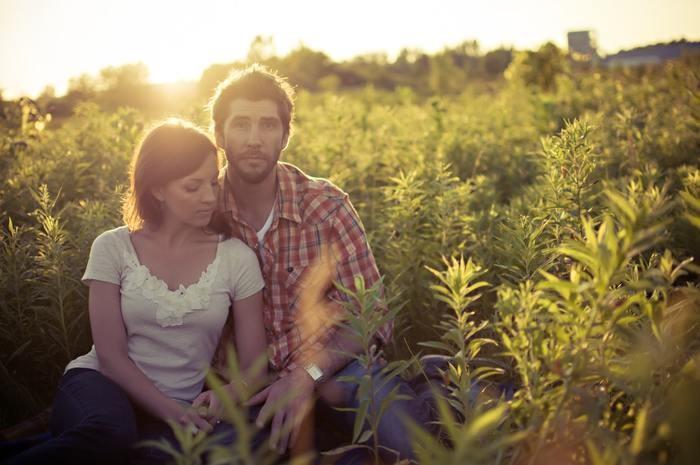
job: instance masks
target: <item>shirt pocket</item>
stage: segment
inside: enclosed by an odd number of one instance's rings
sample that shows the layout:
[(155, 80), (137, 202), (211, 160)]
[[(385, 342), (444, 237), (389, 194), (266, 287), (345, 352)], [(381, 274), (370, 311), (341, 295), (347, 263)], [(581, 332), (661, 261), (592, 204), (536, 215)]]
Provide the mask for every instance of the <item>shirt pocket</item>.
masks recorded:
[(292, 261), (286, 261), (281, 264), (281, 268), (279, 276), (288, 297), (289, 305), (293, 306), (298, 298), (298, 295), (302, 289), (308, 288), (310, 283), (308, 272), (312, 266), (312, 261), (307, 259), (297, 259)]

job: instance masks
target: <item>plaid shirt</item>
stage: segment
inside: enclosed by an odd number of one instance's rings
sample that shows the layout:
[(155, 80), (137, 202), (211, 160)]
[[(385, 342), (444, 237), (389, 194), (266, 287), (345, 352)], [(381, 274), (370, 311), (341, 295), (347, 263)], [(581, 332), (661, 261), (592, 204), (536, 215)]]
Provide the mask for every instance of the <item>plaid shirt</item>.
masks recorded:
[[(332, 247), (336, 258), (334, 281), (355, 291), (354, 276), (363, 276), (367, 289), (381, 279), (361, 222), (346, 193), (325, 179), (309, 177), (294, 165), (279, 162), (277, 166), (277, 179), (278, 185), (272, 223), (265, 236), (261, 247), (253, 227), (241, 218), (223, 169), (221, 196), (224, 216), (234, 235), (242, 240), (257, 253), (265, 283), (263, 292), (264, 310), (264, 323), (268, 342), (268, 354), (272, 369), (283, 374), (300, 365), (301, 354), (308, 350), (321, 350), (339, 328), (328, 324), (314, 334), (305, 334), (299, 327), (298, 320), (300, 291), (305, 287), (305, 271), (321, 257), (322, 247)], [(382, 345), (390, 341), (393, 322), (388, 322), (378, 331), (377, 338)], [(325, 293), (326, 298), (332, 301), (346, 301), (347, 297), (330, 284)]]

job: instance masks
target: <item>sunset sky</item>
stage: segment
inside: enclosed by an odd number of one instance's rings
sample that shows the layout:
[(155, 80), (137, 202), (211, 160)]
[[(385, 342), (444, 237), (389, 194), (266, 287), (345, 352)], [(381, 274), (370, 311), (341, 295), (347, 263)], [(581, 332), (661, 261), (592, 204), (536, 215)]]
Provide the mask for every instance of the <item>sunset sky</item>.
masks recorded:
[(463, 1), (436, 0), (428, 1), (358, 0), (347, 2), (301, 0), (275, 1), (203, 0), (187, 2), (152, 0), (0, 0), (0, 88), (7, 99), (23, 94), (37, 95), (46, 85), (53, 85), (59, 95), (64, 92), (69, 78), (85, 73), (97, 74), (101, 68), (142, 61), (148, 66), (152, 83), (198, 79), (204, 69), (214, 63), (225, 63), (244, 58), (255, 35), (273, 35), (278, 55), (283, 55), (301, 43), (326, 53), (337, 61), (368, 52), (386, 52), (391, 58), (404, 46), (431, 52), (475, 38), (485, 52), (501, 45), (532, 49), (547, 41), (566, 46), (566, 31), (584, 29), (594, 30), (602, 55), (634, 46), (679, 39), (700, 40), (700, 0), (603, 0), (517, 1), (513, 0)]

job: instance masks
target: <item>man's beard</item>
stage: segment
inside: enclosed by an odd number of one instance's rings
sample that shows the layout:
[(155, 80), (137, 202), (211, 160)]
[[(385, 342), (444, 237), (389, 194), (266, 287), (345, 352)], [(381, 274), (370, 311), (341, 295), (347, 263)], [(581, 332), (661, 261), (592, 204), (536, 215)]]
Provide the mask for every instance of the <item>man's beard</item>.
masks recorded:
[(258, 158), (269, 165), (266, 169), (259, 171), (256, 170), (252, 172), (241, 169), (240, 164), (245, 163), (244, 159), (250, 155), (248, 152), (239, 153), (237, 154), (228, 146), (225, 150), (226, 157), (229, 164), (233, 167), (235, 176), (249, 184), (258, 184), (265, 180), (274, 168), (279, 158), (279, 153), (271, 161), (269, 158), (262, 156)]

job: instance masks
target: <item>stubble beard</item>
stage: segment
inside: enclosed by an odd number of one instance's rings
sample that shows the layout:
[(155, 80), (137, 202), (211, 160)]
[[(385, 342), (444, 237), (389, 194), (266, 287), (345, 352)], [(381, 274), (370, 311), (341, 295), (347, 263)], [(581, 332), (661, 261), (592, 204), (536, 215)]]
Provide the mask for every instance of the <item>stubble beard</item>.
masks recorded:
[(233, 174), (238, 178), (248, 184), (258, 184), (265, 181), (276, 165), (280, 157), (280, 152), (278, 152), (276, 156), (271, 159), (266, 157), (260, 157), (269, 165), (263, 170), (249, 171), (240, 167), (245, 161), (241, 159), (244, 154), (235, 153), (232, 148), (226, 147), (225, 152), (228, 164), (234, 169)]

